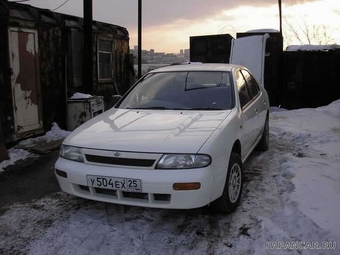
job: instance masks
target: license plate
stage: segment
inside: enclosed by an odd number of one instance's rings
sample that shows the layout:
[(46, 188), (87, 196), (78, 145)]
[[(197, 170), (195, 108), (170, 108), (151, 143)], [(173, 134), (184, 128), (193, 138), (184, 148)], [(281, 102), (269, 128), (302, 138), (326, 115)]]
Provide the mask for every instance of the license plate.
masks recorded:
[(141, 192), (141, 180), (137, 179), (123, 178), (111, 177), (101, 176), (87, 175), (87, 183), (89, 187), (93, 187), (107, 189), (117, 190), (128, 191)]

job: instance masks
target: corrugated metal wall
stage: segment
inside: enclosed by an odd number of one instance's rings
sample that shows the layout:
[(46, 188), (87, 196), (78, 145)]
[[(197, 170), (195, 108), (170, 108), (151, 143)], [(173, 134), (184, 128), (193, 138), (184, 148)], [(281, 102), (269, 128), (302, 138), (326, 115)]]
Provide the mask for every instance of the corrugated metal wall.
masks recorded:
[(308, 51), (284, 52), (284, 66), (282, 106), (289, 109), (293, 109), (305, 107), (317, 107), (326, 105), (340, 98), (340, 81), (339, 77), (340, 71), (340, 50), (331, 50), (329, 51)]

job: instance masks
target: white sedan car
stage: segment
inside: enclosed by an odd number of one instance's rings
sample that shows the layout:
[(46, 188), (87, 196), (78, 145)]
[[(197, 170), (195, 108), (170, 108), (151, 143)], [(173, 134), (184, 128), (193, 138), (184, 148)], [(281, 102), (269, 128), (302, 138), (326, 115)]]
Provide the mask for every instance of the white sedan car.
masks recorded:
[(63, 143), (60, 150), (60, 156), (55, 165), (55, 173), (62, 190), (70, 194), (84, 198), (105, 202), (145, 207), (183, 209), (195, 208), (209, 205), (221, 212), (233, 212), (241, 201), (243, 180), (242, 165), (255, 147), (261, 150), (267, 150), (269, 142), (269, 99), (265, 90), (245, 67), (226, 64), (188, 64), (165, 67), (150, 72), (140, 79), (120, 100), (113, 108), (85, 123), (70, 134)]

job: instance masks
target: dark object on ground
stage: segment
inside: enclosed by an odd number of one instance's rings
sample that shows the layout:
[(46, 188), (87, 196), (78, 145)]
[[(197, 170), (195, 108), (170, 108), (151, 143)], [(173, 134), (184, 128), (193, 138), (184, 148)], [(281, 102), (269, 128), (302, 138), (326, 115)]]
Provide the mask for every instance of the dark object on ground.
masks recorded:
[(9, 158), (8, 152), (5, 146), (0, 144), (0, 162), (2, 162), (4, 160), (8, 160)]

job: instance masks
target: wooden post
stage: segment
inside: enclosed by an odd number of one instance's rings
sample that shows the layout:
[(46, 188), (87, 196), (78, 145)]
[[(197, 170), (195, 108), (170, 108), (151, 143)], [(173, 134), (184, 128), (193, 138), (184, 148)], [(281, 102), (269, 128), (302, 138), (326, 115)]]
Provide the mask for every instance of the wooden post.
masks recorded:
[(0, 0), (0, 47), (2, 51), (0, 54), (1, 63), (0, 61), (0, 77), (2, 77), (0, 86), (0, 162), (9, 159), (9, 156), (6, 147), (5, 134), (3, 131), (1, 118), (2, 120), (5, 112), (6, 112), (5, 107), (5, 102), (6, 95), (8, 91), (5, 88), (10, 82), (9, 55), (8, 54), (8, 28), (7, 24), (8, 24), (9, 11), (7, 3), (7, 0)]
[(84, 60), (83, 65), (84, 63), (83, 70), (83, 82), (88, 93), (92, 94), (93, 92), (93, 62), (94, 64), (93, 57), (93, 38), (92, 33), (93, 13), (92, 15), (93, 9), (92, 0), (83, 0), (83, 5), (84, 11), (83, 9), (84, 17)]
[(282, 37), (282, 0), (278, 0), (279, 10), (279, 19), (280, 25), (279, 23), (280, 28), (278, 29), (280, 29), (280, 33)]
[(142, 49), (142, 0), (138, 0), (138, 78), (141, 78), (142, 74), (142, 53), (141, 55)]

